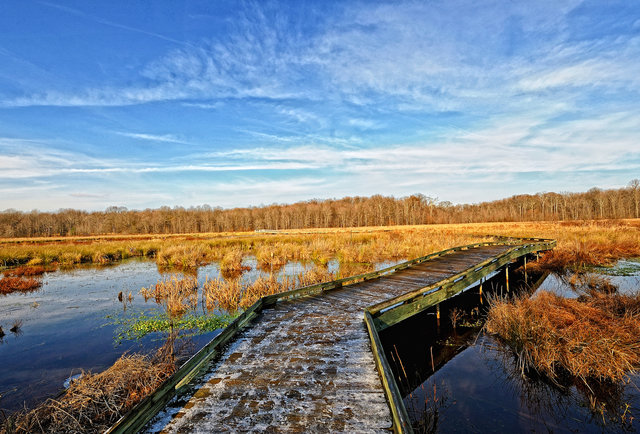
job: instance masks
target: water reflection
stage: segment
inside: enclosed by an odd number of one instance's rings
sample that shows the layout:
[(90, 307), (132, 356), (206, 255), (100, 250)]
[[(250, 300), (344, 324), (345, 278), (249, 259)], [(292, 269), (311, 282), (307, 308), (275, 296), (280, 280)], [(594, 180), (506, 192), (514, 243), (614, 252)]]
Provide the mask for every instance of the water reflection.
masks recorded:
[[(207, 280), (221, 276), (219, 263), (213, 263), (189, 271), (159, 270), (155, 263), (139, 258), (134, 258), (121, 263), (101, 265), (93, 264), (58, 270), (46, 269), (40, 278), (42, 285), (37, 291), (0, 295), (0, 397), (0, 408), (8, 414), (25, 406), (30, 407), (59, 392), (67, 378), (80, 370), (101, 371), (110, 366), (125, 352), (150, 352), (162, 345), (158, 335), (151, 334), (137, 341), (122, 341), (117, 345), (113, 344), (119, 327), (115, 320), (135, 318), (142, 314), (152, 316), (162, 312), (163, 307), (151, 297), (147, 303), (139, 292), (141, 288), (154, 286), (160, 280), (174, 277), (181, 278), (187, 276), (197, 277), (200, 287)], [(263, 276), (293, 276), (315, 267), (314, 263), (289, 262), (281, 267), (270, 267), (268, 272), (258, 269), (255, 257), (244, 257), (242, 264), (245, 268), (238, 278), (242, 284), (248, 284)], [(216, 331), (194, 337), (185, 349), (194, 352), (220, 332)], [(342, 268), (346, 273), (349, 266), (342, 266), (337, 260), (329, 260), (325, 265), (328, 272), (335, 273)], [(200, 296), (195, 301), (194, 313), (207, 314), (206, 301)], [(14, 334), (11, 330), (14, 321), (23, 321)], [(374, 268), (383, 268), (397, 262), (374, 264)], [(176, 345), (185, 345), (185, 340), (180, 340)], [(370, 269), (368, 264), (363, 268)]]
[[(512, 289), (506, 293), (506, 283), (499, 273), (482, 285), (482, 297), (479, 285), (459, 296), (440, 305), (440, 322), (434, 308), (381, 332), (381, 336), (386, 354), (404, 398), (405, 406), (417, 432), (483, 432), (487, 431), (518, 432), (531, 431), (606, 432), (635, 431), (634, 418), (640, 408), (640, 391), (637, 386), (640, 376), (630, 376), (628, 383), (590, 382), (588, 386), (582, 381), (565, 376), (554, 382), (531, 371), (524, 371), (512, 351), (482, 331), (487, 295), (532, 293), (537, 287), (573, 297), (581, 295), (563, 277), (528, 275), (525, 283), (524, 272), (510, 272)], [(627, 276), (629, 280), (639, 276)]]

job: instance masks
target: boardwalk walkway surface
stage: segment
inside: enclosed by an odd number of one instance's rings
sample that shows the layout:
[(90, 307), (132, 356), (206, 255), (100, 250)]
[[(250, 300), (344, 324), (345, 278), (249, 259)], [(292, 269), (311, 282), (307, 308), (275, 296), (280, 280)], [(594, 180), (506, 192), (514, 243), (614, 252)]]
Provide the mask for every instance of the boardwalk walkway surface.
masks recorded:
[(388, 432), (392, 425), (391, 415), (376, 368), (363, 318), (363, 309), (376, 303), (437, 282), (507, 250), (512, 246), (495, 245), (475, 248), (441, 256), (381, 278), (352, 285), (315, 296), (281, 303), (262, 312), (251, 327), (244, 330), (211, 368), (196, 392), (165, 427), (154, 425), (154, 429), (169, 433), (204, 432), (244, 432), (248, 431), (287, 432)]

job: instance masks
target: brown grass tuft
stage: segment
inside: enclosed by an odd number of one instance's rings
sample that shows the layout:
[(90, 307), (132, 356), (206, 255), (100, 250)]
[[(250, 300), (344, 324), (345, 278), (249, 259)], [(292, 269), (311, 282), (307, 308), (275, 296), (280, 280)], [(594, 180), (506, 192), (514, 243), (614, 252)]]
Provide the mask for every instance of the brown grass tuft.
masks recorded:
[(32, 278), (12, 277), (3, 277), (0, 281), (0, 294), (8, 294), (14, 292), (25, 292), (34, 291), (41, 287), (42, 283), (38, 280)]
[(336, 279), (335, 274), (330, 272), (326, 268), (320, 267), (314, 267), (316, 268), (307, 269), (296, 276), (298, 287), (303, 287), (310, 286), (316, 284), (331, 281)]
[[(141, 288), (140, 292), (146, 301), (150, 298), (154, 298), (156, 302), (165, 306), (166, 310), (170, 317), (179, 317), (187, 311), (195, 309), (197, 305), (197, 297), (198, 285), (197, 278), (189, 276), (180, 279), (176, 276), (172, 276), (170, 279), (160, 280), (155, 286), (147, 288)], [(132, 293), (128, 295), (132, 299)], [(119, 300), (121, 295), (119, 293)]]
[(264, 296), (275, 294), (293, 289), (295, 286), (295, 281), (290, 279), (286, 276), (279, 280), (274, 276), (272, 275), (267, 278), (260, 277), (250, 285), (244, 288), (242, 299), (239, 306), (245, 309), (248, 308), (259, 299)]
[(86, 373), (73, 382), (69, 388), (60, 398), (50, 399), (35, 409), (26, 413), (14, 415), (0, 429), (0, 433), (60, 432), (73, 433), (102, 432), (111, 427), (118, 419), (146, 396), (152, 392), (176, 370), (172, 363), (139, 355), (124, 355), (103, 373), (94, 374)]
[(274, 275), (267, 277), (260, 277), (252, 283), (243, 285), (239, 279), (230, 279), (226, 280), (220, 279), (207, 280), (203, 287), (203, 297), (206, 308), (210, 311), (217, 308), (232, 313), (236, 312), (240, 308), (247, 309), (261, 297), (291, 290), (297, 287), (303, 287), (336, 279), (335, 275), (320, 267), (316, 267), (300, 273), (294, 278), (283, 277), (279, 278)]
[(19, 267), (12, 269), (6, 270), (3, 275), (7, 277), (12, 276), (18, 277), (27, 276), (38, 276), (42, 275), (47, 270), (42, 266), (31, 266), (27, 267)]
[(238, 279), (229, 280), (217, 279), (207, 280), (206, 281), (203, 287), (203, 297), (205, 301), (206, 308), (210, 311), (217, 308), (230, 313), (235, 313), (239, 308), (242, 290), (242, 285)]
[(542, 292), (532, 299), (523, 298), (511, 302), (501, 299), (493, 299), (486, 326), (486, 330), (497, 335), (515, 351), (523, 369), (532, 368), (554, 379), (563, 371), (581, 379), (586, 383), (588, 379), (616, 381), (624, 379), (640, 367), (640, 296), (605, 295), (596, 293), (581, 300), (564, 298), (548, 292)]
[(244, 255), (242, 251), (238, 249), (232, 249), (226, 253), (220, 262), (220, 270), (222, 275), (226, 277), (238, 277), (245, 271), (250, 270), (250, 267), (244, 266), (242, 263)]

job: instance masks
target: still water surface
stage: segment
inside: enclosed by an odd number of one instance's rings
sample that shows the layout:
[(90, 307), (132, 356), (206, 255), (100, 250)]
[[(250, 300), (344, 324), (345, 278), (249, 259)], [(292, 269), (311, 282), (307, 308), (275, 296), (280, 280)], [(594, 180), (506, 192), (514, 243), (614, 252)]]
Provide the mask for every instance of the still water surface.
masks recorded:
[[(139, 293), (140, 288), (155, 285), (159, 279), (169, 278), (172, 274), (159, 272), (155, 263), (139, 259), (133, 259), (116, 265), (104, 267), (84, 267), (45, 273), (42, 288), (35, 292), (0, 295), (0, 324), (6, 334), (0, 341), (0, 408), (9, 413), (26, 406), (30, 407), (61, 391), (66, 380), (82, 370), (97, 372), (108, 368), (125, 352), (150, 352), (164, 343), (164, 333), (154, 333), (136, 341), (115, 341), (119, 328), (115, 321), (138, 317), (142, 313), (149, 315), (163, 311), (151, 298), (147, 303)], [(189, 342), (180, 342), (187, 354), (193, 353), (221, 331), (217, 330), (190, 338)], [(250, 283), (262, 275), (267, 276), (271, 270), (258, 271), (255, 258), (249, 257), (243, 263), (252, 269), (241, 276), (242, 283)], [(200, 286), (208, 279), (221, 277), (217, 262), (199, 268), (197, 275)], [(293, 276), (315, 265), (290, 262), (274, 274)], [(340, 271), (338, 261), (330, 261), (327, 269), (332, 272)], [(15, 321), (23, 321), (17, 334), (9, 331)], [(372, 267), (378, 269), (397, 263), (383, 262)], [(204, 315), (204, 308), (199, 304), (195, 313)], [(125, 303), (118, 301), (119, 291), (124, 293)], [(130, 291), (133, 297), (131, 304), (126, 300)]]
[[(604, 388), (598, 391), (599, 405), (605, 404), (603, 413), (590, 411), (588, 394), (584, 387), (578, 384), (555, 385), (544, 379), (521, 374), (513, 355), (491, 336), (482, 332), (482, 321), (452, 329), (447, 313), (455, 306), (481, 307), (477, 289), (442, 304), (442, 319), (439, 327), (434, 312), (427, 311), (385, 331), (382, 336), (386, 354), (394, 371), (410, 417), (417, 432), (635, 432), (639, 430), (640, 404), (640, 375), (631, 376), (629, 383)], [(563, 280), (551, 274), (536, 291), (551, 291), (563, 296), (572, 297), (578, 296)], [(618, 285), (620, 293), (632, 293), (640, 289), (640, 272), (625, 276), (611, 276), (611, 280)], [(499, 288), (504, 282), (499, 274), (484, 286), (485, 295), (489, 287)]]

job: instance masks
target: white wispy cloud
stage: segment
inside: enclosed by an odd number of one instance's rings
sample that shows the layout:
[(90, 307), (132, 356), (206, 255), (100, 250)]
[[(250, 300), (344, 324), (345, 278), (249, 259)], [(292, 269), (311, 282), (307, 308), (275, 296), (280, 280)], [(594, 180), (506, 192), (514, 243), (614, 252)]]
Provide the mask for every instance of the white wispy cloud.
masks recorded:
[(148, 141), (163, 142), (181, 144), (191, 144), (190, 142), (180, 139), (180, 138), (170, 134), (160, 135), (141, 133), (115, 132), (115, 134), (126, 137)]
[[(518, 93), (554, 88), (631, 81), (637, 87), (636, 70), (640, 51), (640, 44), (634, 39), (611, 40), (608, 47), (599, 40), (590, 44), (565, 40), (566, 17), (580, 2), (517, 2), (498, 8), (488, 8), (483, 4), (452, 2), (441, 4), (406, 2), (390, 5), (347, 5), (339, 16), (327, 21), (316, 33), (304, 36), (292, 31), (285, 20), (273, 20), (258, 6), (247, 8), (238, 20), (234, 31), (222, 38), (174, 49), (141, 70), (138, 85), (81, 89), (71, 94), (52, 89), (0, 102), (5, 107), (40, 105), (65, 106), (116, 106), (175, 100), (194, 107), (210, 108), (210, 104), (199, 102), (211, 98), (264, 98), (277, 100), (292, 98), (319, 100), (335, 98), (366, 106), (380, 103), (381, 99), (397, 108), (443, 111), (480, 106), (486, 108), (488, 103), (521, 104)], [(508, 30), (515, 22), (519, 23), (519, 31), (528, 31), (539, 38), (534, 59), (521, 54), (513, 56), (502, 55), (504, 44), (510, 44)], [(317, 115), (300, 109), (276, 108), (280, 113), (302, 122), (317, 121)], [(483, 40), (486, 46), (477, 46), (477, 40)]]

